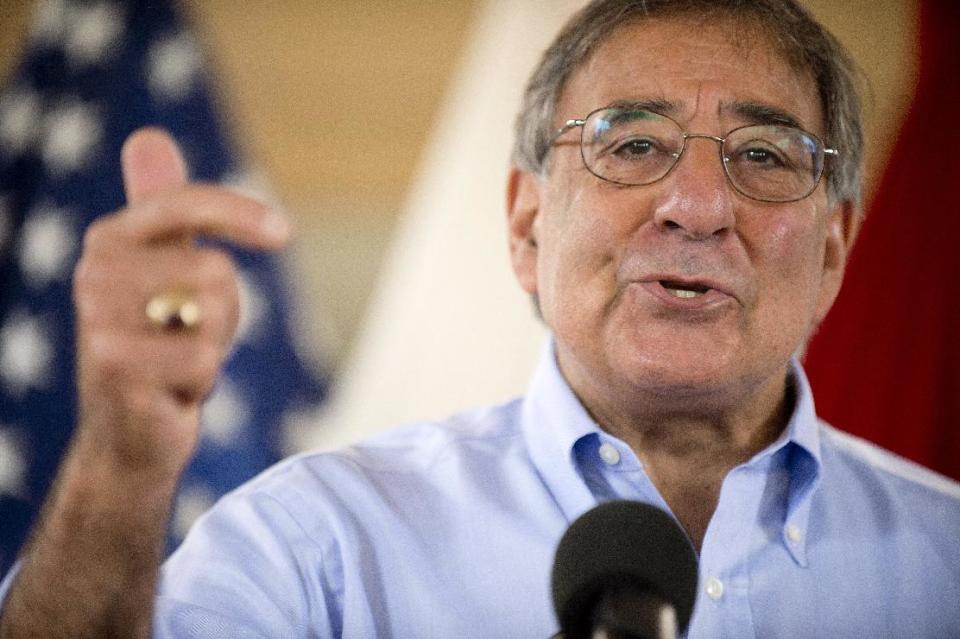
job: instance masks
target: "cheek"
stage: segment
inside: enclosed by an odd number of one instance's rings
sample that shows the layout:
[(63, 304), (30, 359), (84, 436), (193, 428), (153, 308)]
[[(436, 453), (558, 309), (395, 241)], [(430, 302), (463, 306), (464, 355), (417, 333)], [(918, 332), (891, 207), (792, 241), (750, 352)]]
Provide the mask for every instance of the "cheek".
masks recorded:
[(824, 255), (823, 230), (817, 222), (799, 226), (794, 219), (779, 220), (764, 234), (765, 240), (757, 249), (760, 258), (757, 262), (761, 299), (765, 296), (770, 303), (765, 310), (767, 320), (789, 325), (793, 332), (806, 332), (816, 312)]
[(618, 252), (623, 243), (617, 239), (622, 233), (616, 222), (624, 217), (607, 201), (600, 207), (586, 195), (590, 190), (567, 187), (564, 193), (551, 203), (550, 215), (544, 218), (541, 230), (540, 261), (538, 272), (538, 286), (545, 315), (564, 316), (569, 319), (587, 309), (601, 308), (608, 303), (616, 289), (616, 265), (618, 261)]

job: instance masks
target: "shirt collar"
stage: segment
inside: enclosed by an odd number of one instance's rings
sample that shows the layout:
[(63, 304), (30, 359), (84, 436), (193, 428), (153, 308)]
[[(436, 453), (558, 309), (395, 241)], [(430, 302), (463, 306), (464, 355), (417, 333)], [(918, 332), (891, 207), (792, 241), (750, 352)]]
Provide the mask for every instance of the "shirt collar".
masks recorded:
[(554, 339), (550, 335), (543, 350), (540, 360), (524, 401), (522, 420), (523, 435), (534, 464), (568, 521), (572, 521), (598, 503), (588, 487), (576, 460), (575, 444), (586, 436), (601, 433), (601, 429), (590, 416), (563, 377), (556, 362)]
[[(523, 434), (533, 462), (567, 519), (571, 521), (597, 504), (597, 498), (587, 485), (577, 461), (576, 443), (590, 436), (609, 438), (587, 412), (562, 375), (557, 364), (552, 335), (547, 341), (523, 405)], [(788, 371), (788, 392), (793, 393), (794, 403), (791, 415), (780, 437), (745, 464), (784, 473), (787, 477), (782, 534), (783, 542), (797, 563), (805, 566), (811, 500), (819, 481), (821, 457), (820, 432), (810, 385), (800, 363), (791, 358)]]
[(807, 567), (807, 542), (809, 538), (811, 505), (821, 477), (821, 449), (820, 430), (810, 384), (800, 363), (794, 358), (790, 361), (788, 373), (788, 392), (793, 392), (794, 404), (792, 414), (781, 436), (767, 448), (756, 455), (748, 464), (768, 464), (772, 471), (782, 473), (786, 480), (784, 514), (781, 530), (781, 541), (796, 563), (801, 566)]
[(773, 454), (791, 443), (803, 450), (818, 467), (821, 459), (820, 435), (811, 388), (801, 364), (793, 357), (788, 364), (788, 393), (793, 395), (794, 404), (790, 419), (780, 437), (762, 452), (758, 453), (757, 457)]

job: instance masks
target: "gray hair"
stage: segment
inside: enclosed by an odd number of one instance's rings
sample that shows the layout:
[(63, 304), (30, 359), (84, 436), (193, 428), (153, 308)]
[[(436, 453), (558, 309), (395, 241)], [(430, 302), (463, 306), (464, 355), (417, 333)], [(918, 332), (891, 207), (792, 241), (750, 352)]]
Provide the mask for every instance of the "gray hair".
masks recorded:
[(843, 45), (794, 0), (594, 0), (572, 17), (544, 54), (527, 85), (517, 120), (512, 162), (519, 168), (536, 173), (543, 173), (554, 129), (555, 111), (567, 81), (575, 70), (585, 63), (603, 40), (622, 24), (663, 17), (682, 17), (695, 14), (705, 17), (729, 18), (744, 26), (760, 26), (768, 35), (771, 43), (790, 66), (800, 73), (809, 73), (817, 85), (826, 127), (824, 142), (828, 148), (837, 148), (841, 153), (828, 167), (828, 194), (833, 202), (848, 201), (860, 208), (862, 193), (863, 136), (859, 86), (863, 75)]

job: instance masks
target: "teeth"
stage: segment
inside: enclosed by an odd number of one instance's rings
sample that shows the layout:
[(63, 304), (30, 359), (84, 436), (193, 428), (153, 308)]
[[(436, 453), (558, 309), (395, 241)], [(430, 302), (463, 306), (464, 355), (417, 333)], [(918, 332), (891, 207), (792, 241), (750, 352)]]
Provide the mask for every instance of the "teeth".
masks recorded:
[(675, 297), (682, 299), (690, 299), (698, 297), (709, 291), (709, 287), (692, 284), (685, 284), (673, 282), (666, 280), (660, 280), (660, 285)]

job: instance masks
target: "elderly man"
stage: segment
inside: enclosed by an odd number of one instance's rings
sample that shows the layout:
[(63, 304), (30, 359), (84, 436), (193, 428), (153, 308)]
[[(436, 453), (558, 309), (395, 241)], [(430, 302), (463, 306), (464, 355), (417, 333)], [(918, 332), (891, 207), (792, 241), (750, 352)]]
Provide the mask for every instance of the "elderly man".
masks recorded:
[(649, 502), (673, 513), (699, 554), (701, 583), (689, 637), (960, 637), (960, 487), (819, 422), (802, 369), (794, 358), (836, 297), (859, 222), (861, 133), (851, 62), (839, 45), (792, 0), (596, 0), (576, 15), (547, 52), (526, 89), (507, 197), (511, 258), (520, 286), (534, 297), (553, 337), (525, 398), (435, 423), (417, 424), (339, 453), (298, 455), (228, 496), (203, 518), (162, 571), (156, 596), (156, 569), (174, 487), (198, 437), (198, 411), (237, 324), (236, 288), (230, 264), (215, 249), (198, 247), (190, 239), (205, 234), (264, 249), (278, 248), (288, 235), (284, 221), (252, 201), (208, 186), (188, 185), (175, 147), (161, 132), (143, 131), (129, 141), (122, 157), (130, 207), (91, 229), (76, 276), (82, 422), (41, 525), (8, 587), (2, 636), (154, 635), (158, 637), (546, 637), (557, 629), (548, 596), (549, 571), (556, 542), (572, 520), (599, 502), (617, 498)]

